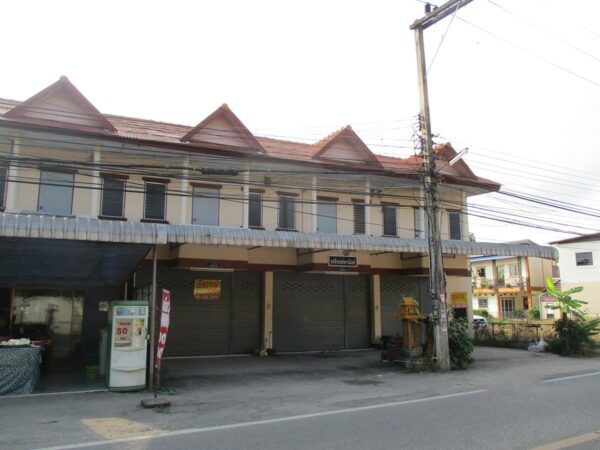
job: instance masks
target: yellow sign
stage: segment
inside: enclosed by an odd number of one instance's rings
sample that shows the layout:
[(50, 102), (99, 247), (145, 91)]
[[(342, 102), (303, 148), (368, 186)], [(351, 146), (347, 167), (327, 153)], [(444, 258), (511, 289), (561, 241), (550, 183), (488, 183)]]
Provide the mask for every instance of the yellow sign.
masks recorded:
[(451, 304), (454, 305), (467, 305), (468, 301), (468, 296), (467, 292), (453, 292), (451, 295)]
[(194, 282), (194, 298), (197, 300), (220, 300), (221, 296), (221, 280), (217, 280), (195, 279)]

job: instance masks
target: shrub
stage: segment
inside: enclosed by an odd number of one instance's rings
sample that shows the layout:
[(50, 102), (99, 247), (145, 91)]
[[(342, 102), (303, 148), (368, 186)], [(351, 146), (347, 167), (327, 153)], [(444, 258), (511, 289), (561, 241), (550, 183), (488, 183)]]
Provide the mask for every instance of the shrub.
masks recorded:
[(460, 369), (465, 369), (474, 361), (470, 354), (473, 352), (473, 344), (470, 337), (468, 329), (468, 323), (463, 319), (457, 319), (449, 322), (448, 332), (450, 356), (451, 367), (453, 370)]
[(554, 322), (554, 328), (556, 332), (556, 337), (550, 341), (552, 351), (563, 356), (578, 355), (584, 355), (592, 348), (596, 345), (593, 339), (593, 335), (597, 334), (597, 330), (600, 325), (600, 319), (593, 320), (588, 322), (576, 320), (567, 319), (566, 323), (562, 318)]
[(475, 314), (473, 315), (479, 315), (483, 317), (487, 318), (491, 317), (488, 310), (486, 309), (480, 308), (482, 309), (475, 309), (473, 313)]
[(532, 320), (540, 320), (541, 318), (540, 307), (537, 305), (536, 305), (528, 311), (529, 319)]

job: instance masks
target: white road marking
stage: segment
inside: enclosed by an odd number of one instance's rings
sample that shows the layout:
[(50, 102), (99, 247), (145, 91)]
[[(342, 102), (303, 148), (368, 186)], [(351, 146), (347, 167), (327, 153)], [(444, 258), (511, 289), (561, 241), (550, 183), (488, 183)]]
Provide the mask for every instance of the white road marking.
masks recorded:
[(600, 372), (591, 372), (593, 373), (588, 373), (569, 376), (545, 380), (542, 382), (547, 383), (548, 383), (567, 380), (581, 378), (600, 375)]
[(307, 414), (263, 420), (246, 422), (201, 428), (191, 428), (151, 435), (145, 435), (133, 437), (110, 440), (95, 441), (83, 443), (47, 447), (37, 450), (63, 450), (111, 445), (137, 441), (208, 432), (264, 425), (299, 420), (357, 412), (400, 406), (471, 395), (487, 392), (487, 389), (481, 389), (451, 394), (441, 395), (402, 401), (372, 405), (351, 408)]
[(52, 392), (46, 393), (22, 394), (18, 395), (14, 395), (0, 396), (0, 400), (5, 399), (23, 398), (32, 397), (40, 397), (51, 396), (64, 395), (83, 394), (103, 392), (108, 392), (108, 389), (104, 388), (100, 389), (96, 389), (73, 391)]

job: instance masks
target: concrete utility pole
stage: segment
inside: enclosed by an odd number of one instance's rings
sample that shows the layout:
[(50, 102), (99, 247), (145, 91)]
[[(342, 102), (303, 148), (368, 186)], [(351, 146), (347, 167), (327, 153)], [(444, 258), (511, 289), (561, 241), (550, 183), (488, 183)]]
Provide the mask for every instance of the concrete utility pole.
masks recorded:
[(473, 0), (451, 0), (431, 11), (431, 4), (426, 4), (426, 15), (422, 18), (415, 21), (409, 28), (415, 31), (418, 77), (420, 97), (420, 120), (421, 134), (424, 141), (422, 158), (423, 164), (425, 199), (425, 208), (428, 224), (428, 232), (430, 291), (433, 304), (435, 323), (435, 351), (438, 369), (442, 371), (450, 370), (450, 363), (448, 337), (447, 303), (442, 256), (441, 233), (439, 223), (437, 199), (437, 178), (432, 141), (427, 82), (427, 71), (424, 46), (423, 31), (427, 28), (471, 2)]

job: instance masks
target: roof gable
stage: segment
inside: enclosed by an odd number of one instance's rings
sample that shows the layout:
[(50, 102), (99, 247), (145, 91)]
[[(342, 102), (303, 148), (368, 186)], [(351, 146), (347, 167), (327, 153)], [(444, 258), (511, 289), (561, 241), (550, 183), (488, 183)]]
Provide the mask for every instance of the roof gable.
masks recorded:
[(230, 109), (227, 104), (223, 104), (216, 110), (181, 138), (181, 142), (199, 143), (210, 144), (225, 148), (234, 148), (252, 152), (253, 153), (265, 153), (265, 150), (255, 137)]
[(81, 93), (66, 77), (62, 76), (59, 80), (15, 107), (4, 114), (6, 118), (33, 123), (58, 122), (78, 127), (93, 128), (116, 132), (114, 127)]
[(381, 164), (376, 157), (349, 125), (332, 134), (315, 144), (316, 151), (311, 158), (318, 159), (332, 160), (354, 164), (366, 164), (381, 168)]
[[(443, 168), (448, 168), (448, 165), (451, 160), (459, 154), (455, 150), (450, 143), (445, 143), (438, 145), (433, 149), (435, 153), (442, 156), (447, 162), (443, 164)], [(459, 159), (452, 166), (454, 170), (458, 175), (469, 178), (476, 178), (475, 174), (471, 170), (463, 159)]]

